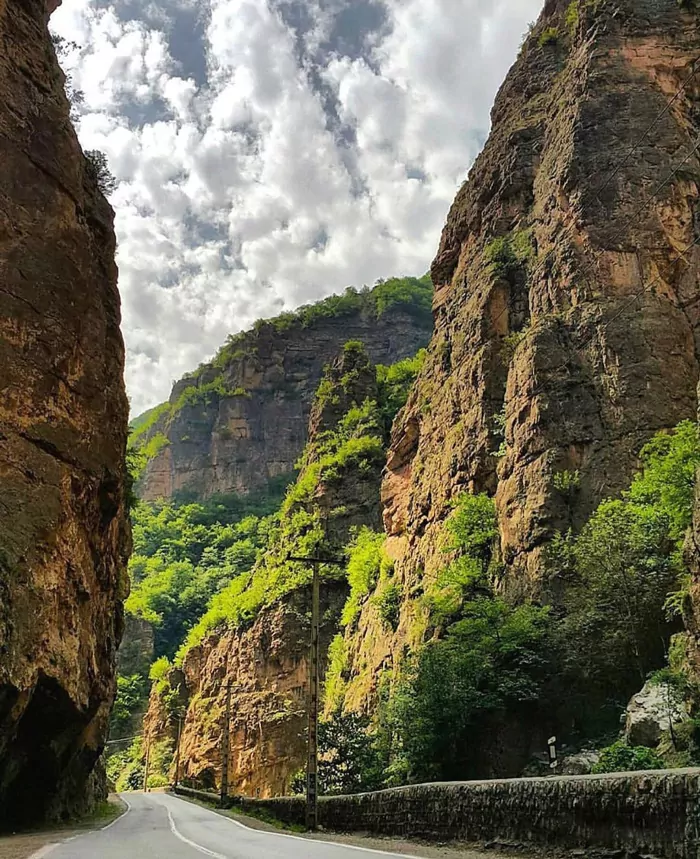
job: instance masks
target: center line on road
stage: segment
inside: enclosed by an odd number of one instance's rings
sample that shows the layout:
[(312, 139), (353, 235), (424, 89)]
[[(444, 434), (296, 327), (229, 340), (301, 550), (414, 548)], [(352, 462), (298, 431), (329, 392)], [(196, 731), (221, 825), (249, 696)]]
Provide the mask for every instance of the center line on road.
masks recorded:
[[(269, 836), (300, 841), (309, 844), (327, 845), (336, 848), (343, 848), (355, 851), (390, 857), (394, 859), (423, 859), (418, 854), (404, 854), (373, 848), (350, 844), (340, 841), (329, 841), (318, 838), (307, 838), (283, 832), (273, 832), (252, 828), (229, 816), (218, 812), (204, 806), (197, 806), (201, 809), (217, 817), (258, 836)], [(181, 801), (187, 802), (187, 799), (168, 793), (167, 795)]]
[(169, 808), (167, 810), (171, 832), (181, 841), (196, 850), (215, 859), (227, 859), (227, 857), (206, 848), (187, 838), (178, 831), (172, 814)]

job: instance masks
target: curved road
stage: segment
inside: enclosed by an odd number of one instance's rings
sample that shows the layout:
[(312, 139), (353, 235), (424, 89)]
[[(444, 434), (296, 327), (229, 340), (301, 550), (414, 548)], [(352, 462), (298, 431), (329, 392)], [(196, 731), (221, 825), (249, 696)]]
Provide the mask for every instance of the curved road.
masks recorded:
[(401, 855), (250, 829), (242, 824), (202, 807), (163, 793), (135, 794), (123, 798), (128, 805), (128, 811), (107, 827), (44, 849), (35, 855), (35, 859), (46, 856), (50, 859), (201, 859), (202, 855), (221, 859), (332, 859), (376, 859), (380, 856), (396, 856)]

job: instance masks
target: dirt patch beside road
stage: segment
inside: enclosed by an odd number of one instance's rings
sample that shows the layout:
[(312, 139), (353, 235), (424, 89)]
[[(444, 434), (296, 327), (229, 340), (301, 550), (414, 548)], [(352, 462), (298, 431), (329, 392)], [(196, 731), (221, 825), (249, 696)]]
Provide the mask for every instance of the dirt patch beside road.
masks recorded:
[(108, 802), (101, 805), (95, 814), (84, 819), (54, 829), (36, 830), (14, 834), (0, 835), (0, 859), (39, 859), (44, 849), (51, 845), (63, 842), (86, 831), (102, 828), (123, 814), (127, 810), (125, 805), (117, 796), (111, 796)]

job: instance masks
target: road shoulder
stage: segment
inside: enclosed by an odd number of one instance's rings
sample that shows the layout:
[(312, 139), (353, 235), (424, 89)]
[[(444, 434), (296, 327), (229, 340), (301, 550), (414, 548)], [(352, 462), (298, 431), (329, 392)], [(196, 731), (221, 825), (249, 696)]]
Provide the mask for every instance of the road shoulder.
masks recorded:
[(497, 852), (493, 849), (483, 850), (468, 846), (454, 843), (442, 844), (384, 837), (360, 833), (349, 834), (325, 831), (312, 834), (301, 831), (294, 831), (281, 824), (243, 814), (235, 810), (223, 810), (204, 802), (177, 794), (178, 799), (203, 807), (221, 816), (226, 817), (253, 830), (275, 833), (324, 842), (343, 844), (364, 849), (407, 856), (414, 856), (418, 859), (501, 859), (512, 859), (512, 855)]
[(96, 813), (85, 818), (62, 826), (29, 831), (0, 836), (0, 859), (40, 859), (44, 855), (50, 855), (49, 848), (84, 833), (101, 829), (115, 821), (127, 811), (127, 805), (117, 795), (112, 795), (106, 803), (102, 803)]

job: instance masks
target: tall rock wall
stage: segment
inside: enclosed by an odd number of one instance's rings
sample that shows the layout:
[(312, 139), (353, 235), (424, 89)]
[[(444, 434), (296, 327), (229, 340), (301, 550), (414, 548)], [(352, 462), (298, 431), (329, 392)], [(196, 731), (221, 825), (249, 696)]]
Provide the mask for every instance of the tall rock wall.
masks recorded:
[[(294, 490), (314, 484), (282, 507), (282, 526), (246, 586), (252, 595), (264, 588), (263, 582), (282, 582), (285, 592), (275, 600), (264, 598), (253, 619), (216, 632), (187, 652), (181, 670), (172, 671), (169, 688), (186, 689), (187, 709), (180, 748), (181, 778), (204, 788), (220, 787), (222, 775), (227, 687), (231, 688), (232, 704), (229, 731), (229, 784), (231, 793), (267, 797), (289, 792), (293, 777), (305, 763), (310, 656), (311, 572), (309, 566), (288, 561), (288, 555), (337, 557), (348, 542), (353, 528), (364, 526), (380, 529), (379, 488), (384, 457), (380, 440), (378, 455), (335, 462), (324, 471), (324, 457), (328, 452), (328, 435), (337, 430), (341, 419), (358, 406), (377, 397), (376, 370), (361, 347), (345, 349), (323, 377), (328, 396), (319, 395), (312, 407), (303, 468)], [(330, 642), (339, 629), (340, 614), (349, 592), (341, 567), (321, 567), (321, 625), (320, 646), (322, 672)], [(150, 738), (159, 739), (172, 732), (173, 719), (163, 718), (163, 693), (154, 686), (143, 729)], [(367, 430), (360, 419), (356, 439), (365, 438), (377, 428)], [(320, 530), (314, 519), (319, 513), (325, 524)]]
[[(361, 340), (374, 363), (389, 364), (411, 356), (427, 344), (433, 326), (430, 320), (398, 308), (378, 317), (369, 308), (322, 319), (307, 326), (299, 322), (281, 331), (268, 323), (240, 337), (223, 362), (207, 365), (197, 374), (176, 382), (169, 401), (169, 408), (147, 432), (146, 439), (159, 435), (168, 440), (148, 464), (138, 493), (145, 501), (185, 493), (197, 498), (228, 493), (248, 494), (264, 490), (276, 479), (290, 476), (307, 440), (307, 427), (312, 401), (325, 365), (332, 361), (346, 341)], [(214, 385), (220, 389), (206, 393)]]
[(122, 626), (121, 600), (126, 592), (125, 564), (130, 540), (124, 501), (124, 459), (128, 409), (123, 383), (123, 357), (112, 210), (97, 187), (69, 119), (69, 107), (47, 27), (48, 13), (42, 0), (0, 2), (0, 348), (0, 822), (4, 824), (77, 812), (90, 803), (91, 771), (101, 751), (114, 692), (114, 662)]
[(395, 427), (382, 492), (389, 550), (405, 595), (397, 633), (383, 633), (370, 604), (347, 636), (352, 668), (347, 704), (371, 710), (374, 682), (381, 667), (399, 661), (404, 646), (420, 633), (418, 597), (444, 563), (440, 535), (453, 498), (462, 491), (488, 492), (496, 496), (503, 567), (502, 589), (512, 599), (547, 596), (544, 549), (555, 532), (579, 527), (599, 502), (627, 487), (637, 466), (639, 449), (651, 435), (695, 416), (698, 367), (700, 240), (698, 209), (700, 75), (690, 76), (700, 51), (699, 16), (673, 0), (621, 0), (617, 3), (548, 0), (494, 104), (491, 136), (451, 208), (433, 267), (436, 327), (427, 362)]

